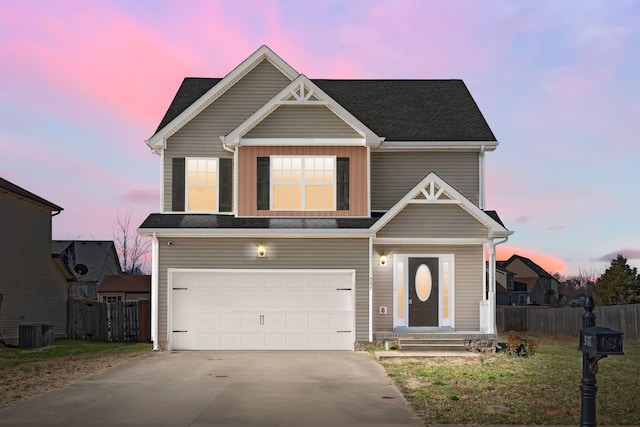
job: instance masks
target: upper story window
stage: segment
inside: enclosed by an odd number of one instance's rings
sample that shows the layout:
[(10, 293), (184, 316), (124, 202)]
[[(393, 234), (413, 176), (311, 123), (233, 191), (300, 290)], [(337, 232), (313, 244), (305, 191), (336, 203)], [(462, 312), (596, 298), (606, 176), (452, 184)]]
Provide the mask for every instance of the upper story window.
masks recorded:
[(203, 211), (214, 212), (218, 211), (218, 159), (212, 158), (186, 158), (186, 203), (188, 211)]
[(332, 156), (271, 156), (271, 210), (313, 210), (317, 211), (326, 210), (336, 210), (336, 157)]

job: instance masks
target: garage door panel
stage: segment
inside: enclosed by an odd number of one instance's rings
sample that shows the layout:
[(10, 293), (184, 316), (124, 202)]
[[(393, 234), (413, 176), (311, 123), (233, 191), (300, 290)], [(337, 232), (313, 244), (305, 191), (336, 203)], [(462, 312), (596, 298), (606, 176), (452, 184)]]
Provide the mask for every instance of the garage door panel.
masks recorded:
[(186, 330), (187, 332), (172, 332), (171, 345), (173, 349), (251, 349), (326, 350), (331, 349), (352, 350), (354, 339), (353, 274), (349, 272), (295, 271), (282, 270), (276, 271), (259, 270), (255, 271), (226, 271), (174, 272), (171, 281), (173, 289), (171, 302), (172, 330)]

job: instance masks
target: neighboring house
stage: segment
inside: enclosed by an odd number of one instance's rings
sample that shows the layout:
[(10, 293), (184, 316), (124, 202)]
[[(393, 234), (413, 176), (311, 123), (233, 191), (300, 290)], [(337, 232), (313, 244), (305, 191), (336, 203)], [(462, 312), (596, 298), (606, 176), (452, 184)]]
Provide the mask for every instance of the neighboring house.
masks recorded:
[(514, 280), (514, 273), (504, 268), (496, 268), (496, 275), (497, 305), (511, 305), (526, 304), (531, 299), (525, 283)]
[(573, 307), (582, 307), (586, 302), (586, 300), (589, 295), (580, 289), (576, 289), (572, 287), (566, 287), (560, 291), (559, 299), (559, 303), (565, 305), (569, 305)]
[[(161, 212), (150, 215), (138, 229), (142, 235), (152, 237), (152, 334), (155, 348), (169, 349), (332, 349), (353, 350), (356, 344), (413, 333), (456, 334), (461, 337), (495, 339), (495, 246), (511, 235), (493, 211), (485, 211), (484, 153), (497, 149), (497, 141), (462, 80), (311, 80), (296, 71), (264, 45), (223, 78), (185, 78), (148, 146), (161, 157)], [(489, 280), (485, 279), (484, 255), (490, 256)]]
[(74, 278), (69, 284), (68, 296), (75, 299), (98, 300), (97, 289), (98, 284), (108, 275), (117, 275), (122, 274), (119, 258), (113, 241), (77, 240), (54, 240), (51, 244), (51, 252), (66, 264), (68, 268), (74, 272)]
[[(559, 291), (560, 285), (557, 279), (552, 276), (529, 258), (514, 254), (506, 261), (498, 261), (496, 269), (510, 272), (513, 276), (513, 286), (511, 290), (507, 285), (508, 295), (512, 298), (502, 304), (533, 305), (550, 305), (559, 303)], [(501, 304), (502, 300), (500, 297), (498, 304)]]
[(103, 302), (136, 302), (140, 300), (150, 300), (151, 286), (151, 275), (110, 275), (104, 277), (98, 286), (97, 290), (98, 296), (98, 301)]
[(0, 260), (0, 335), (8, 342), (17, 343), (19, 335), (19, 326), (35, 324), (54, 325), (55, 336), (64, 336), (66, 325), (66, 281), (73, 277), (72, 272), (51, 253), (50, 248), (52, 232), (52, 217), (60, 213), (62, 208), (0, 177), (0, 233), (3, 237), (3, 251)]

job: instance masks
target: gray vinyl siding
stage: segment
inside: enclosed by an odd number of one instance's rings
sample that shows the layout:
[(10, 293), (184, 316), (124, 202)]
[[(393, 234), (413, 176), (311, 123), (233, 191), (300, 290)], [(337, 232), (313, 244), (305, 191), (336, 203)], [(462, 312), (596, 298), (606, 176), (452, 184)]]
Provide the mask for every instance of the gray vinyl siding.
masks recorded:
[(475, 152), (371, 152), (371, 205), (373, 211), (386, 211), (396, 203), (428, 174), (434, 172), (477, 206), (479, 202), (479, 154)]
[(220, 137), (229, 133), (274, 96), (291, 81), (269, 62), (265, 60), (257, 66), (209, 106), (168, 139), (164, 155), (164, 211), (171, 211), (172, 181), (172, 158), (177, 157), (213, 157), (232, 158), (233, 154), (223, 148)]
[(488, 229), (458, 205), (452, 204), (409, 204), (377, 233), (377, 237), (412, 238), (484, 238), (488, 237)]
[[(368, 340), (368, 286), (369, 252), (368, 239), (290, 239), (216, 238), (159, 238), (159, 293), (158, 297), (159, 307), (159, 344), (164, 345), (167, 339), (167, 321), (168, 317), (167, 296), (167, 268), (238, 269), (356, 269), (355, 313), (356, 319), (356, 340)], [(259, 258), (255, 255), (258, 242), (263, 242), (267, 248), (267, 258)], [(168, 240), (172, 240), (172, 246), (167, 245)]]
[[(393, 270), (394, 262), (393, 258), (395, 254), (454, 254), (454, 322), (456, 331), (479, 331), (479, 304), (482, 299), (483, 281), (483, 245), (477, 245), (374, 245), (374, 254), (384, 253), (388, 254), (387, 265), (382, 267), (375, 259), (373, 265), (373, 332), (389, 332), (393, 330), (394, 307), (393, 302)], [(379, 307), (387, 307), (387, 315), (379, 314)]]
[(66, 281), (56, 267), (51, 255), (51, 210), (26, 200), (19, 200), (11, 195), (0, 193), (0, 211), (2, 215), (0, 231), (5, 249), (0, 259), (0, 292), (2, 299), (0, 306), (0, 333), (7, 340), (18, 339), (19, 325), (36, 323), (54, 325), (56, 336), (64, 336), (66, 325), (66, 298), (67, 286)]
[(274, 111), (254, 128), (245, 135), (246, 138), (361, 138), (363, 137), (325, 106), (311, 106), (307, 105), (299, 106), (285, 105), (278, 108)]

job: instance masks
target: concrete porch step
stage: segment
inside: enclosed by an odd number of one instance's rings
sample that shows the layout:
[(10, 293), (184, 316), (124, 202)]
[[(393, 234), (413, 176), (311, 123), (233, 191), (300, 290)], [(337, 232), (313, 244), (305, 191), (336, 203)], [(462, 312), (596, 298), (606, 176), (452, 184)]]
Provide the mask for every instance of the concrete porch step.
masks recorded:
[(464, 340), (460, 339), (444, 338), (423, 338), (419, 339), (399, 339), (399, 349), (402, 351), (422, 351), (445, 352), (466, 352), (468, 351)]

